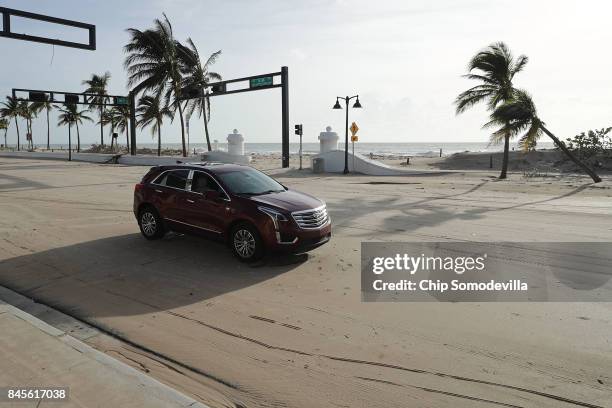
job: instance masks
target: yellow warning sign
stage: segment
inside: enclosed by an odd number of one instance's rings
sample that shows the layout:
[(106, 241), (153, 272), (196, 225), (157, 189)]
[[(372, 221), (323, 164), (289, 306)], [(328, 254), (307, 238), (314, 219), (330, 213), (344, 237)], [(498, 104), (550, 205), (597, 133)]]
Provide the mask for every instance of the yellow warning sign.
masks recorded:
[(351, 142), (358, 142), (358, 136), (354, 135), (352, 136), (351, 137)]
[(359, 128), (355, 122), (353, 122), (350, 128), (349, 128), (353, 136), (355, 136), (359, 129)]

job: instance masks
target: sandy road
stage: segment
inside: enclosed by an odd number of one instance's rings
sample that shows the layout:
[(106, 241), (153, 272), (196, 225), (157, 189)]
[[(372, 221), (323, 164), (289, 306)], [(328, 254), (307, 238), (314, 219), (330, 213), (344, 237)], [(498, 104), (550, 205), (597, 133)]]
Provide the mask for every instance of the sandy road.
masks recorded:
[(119, 345), (94, 337), (89, 343), (214, 406), (339, 407), (533, 407), (612, 406), (612, 303), (499, 304), (361, 303), (359, 289), (359, 247), (363, 240), (577, 241), (610, 241), (612, 237), (612, 184), (609, 180), (594, 188), (583, 179), (525, 181), (518, 176), (502, 184), (483, 174), (398, 178), (303, 176), (292, 172), (278, 174), (283, 184), (325, 198), (335, 225), (333, 242), (306, 256), (274, 258), (255, 266), (240, 265), (222, 245), (187, 236), (171, 236), (155, 243), (141, 239), (131, 211), (132, 190), (145, 168), (0, 158), (0, 284), (37, 299), (105, 329), (132, 343)]

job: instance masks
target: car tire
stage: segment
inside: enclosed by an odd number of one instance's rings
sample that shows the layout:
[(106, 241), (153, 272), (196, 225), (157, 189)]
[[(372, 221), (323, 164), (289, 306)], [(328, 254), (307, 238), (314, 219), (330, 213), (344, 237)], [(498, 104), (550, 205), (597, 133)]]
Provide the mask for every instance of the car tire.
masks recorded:
[(146, 239), (151, 240), (155, 240), (160, 239), (164, 236), (166, 231), (161, 218), (158, 213), (153, 207), (147, 206), (140, 211), (138, 219), (138, 223), (142, 234)]
[(265, 252), (264, 249), (264, 244), (258, 231), (252, 224), (246, 223), (240, 223), (232, 228), (229, 241), (230, 246), (235, 256), (242, 262), (253, 262), (262, 258)]

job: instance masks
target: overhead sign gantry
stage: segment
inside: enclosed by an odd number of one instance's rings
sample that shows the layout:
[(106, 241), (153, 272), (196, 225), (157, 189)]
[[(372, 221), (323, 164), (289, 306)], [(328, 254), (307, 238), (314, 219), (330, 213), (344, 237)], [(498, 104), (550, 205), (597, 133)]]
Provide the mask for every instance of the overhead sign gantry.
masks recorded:
[[(289, 114), (288, 67), (282, 66), (280, 72), (276, 72), (233, 79), (208, 84), (207, 89), (200, 89), (198, 88), (190, 90), (180, 100), (186, 100), (233, 94), (238, 93), (256, 91), (275, 88), (281, 88), (282, 156), (282, 168), (289, 167)], [(226, 85), (240, 82), (248, 82), (248, 87), (228, 90)], [(280, 77), (280, 83), (274, 83), (274, 77)], [(132, 139), (132, 145), (135, 146), (135, 139)], [(132, 134), (135, 135), (135, 125)]]
[[(81, 49), (92, 50), (96, 50), (96, 29), (95, 25), (39, 14), (2, 7), (0, 7), (0, 14), (2, 14), (2, 30), (0, 30), (0, 37), (10, 38), (14, 39), (41, 43)], [(81, 43), (33, 35), (29, 35), (24, 33), (18, 33), (13, 30), (11, 17), (13, 16), (21, 18), (72, 27), (88, 31), (88, 43)]]

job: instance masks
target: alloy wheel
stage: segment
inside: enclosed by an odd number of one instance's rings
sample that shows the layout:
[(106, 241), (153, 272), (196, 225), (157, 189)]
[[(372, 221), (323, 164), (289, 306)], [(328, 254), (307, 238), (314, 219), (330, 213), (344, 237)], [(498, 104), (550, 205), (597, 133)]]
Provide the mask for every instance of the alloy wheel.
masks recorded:
[(256, 242), (254, 237), (251, 232), (245, 229), (239, 229), (234, 235), (234, 246), (239, 256), (246, 259), (251, 257), (255, 254), (256, 248)]
[(148, 236), (153, 236), (155, 233), (157, 229), (157, 223), (154, 215), (150, 212), (144, 212), (141, 217), (141, 226), (144, 233)]

